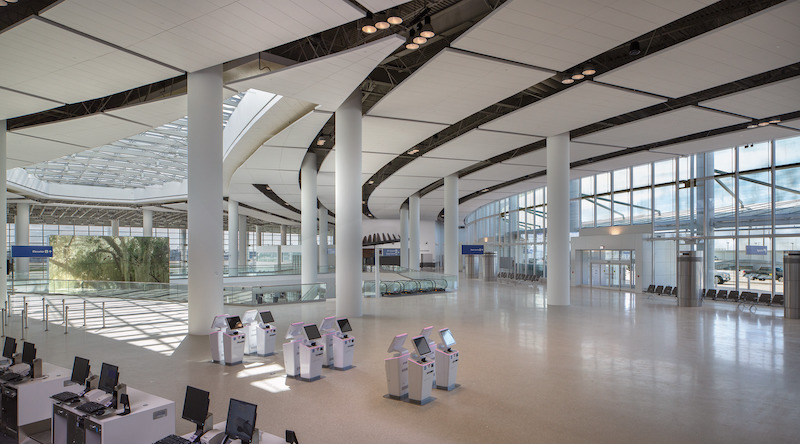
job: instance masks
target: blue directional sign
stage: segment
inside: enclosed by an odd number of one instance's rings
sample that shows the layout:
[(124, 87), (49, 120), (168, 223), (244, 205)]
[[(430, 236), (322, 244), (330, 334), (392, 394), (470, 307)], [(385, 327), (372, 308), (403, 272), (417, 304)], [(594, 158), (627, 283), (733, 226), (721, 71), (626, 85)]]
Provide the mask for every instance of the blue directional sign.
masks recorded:
[(398, 248), (386, 248), (382, 249), (382, 256), (389, 257), (399, 257), (401, 254), (401, 250)]
[(473, 254), (480, 255), (484, 254), (484, 246), (482, 245), (462, 245), (462, 254)]
[(50, 246), (12, 246), (12, 257), (53, 257), (53, 248)]
[(751, 255), (766, 255), (768, 254), (768, 250), (767, 246), (746, 245), (746, 254)]

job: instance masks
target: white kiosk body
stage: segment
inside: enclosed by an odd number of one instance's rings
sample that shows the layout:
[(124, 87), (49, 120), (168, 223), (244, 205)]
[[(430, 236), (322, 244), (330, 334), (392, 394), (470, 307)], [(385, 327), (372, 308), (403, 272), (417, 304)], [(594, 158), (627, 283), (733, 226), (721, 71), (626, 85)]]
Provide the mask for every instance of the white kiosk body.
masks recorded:
[(324, 360), (322, 366), (326, 368), (334, 368), (334, 360), (333, 339), (338, 332), (335, 326), (335, 316), (331, 316), (323, 319), (322, 323), (320, 325), (320, 330), (322, 337), (322, 341), (324, 345), (325, 353)]
[(435, 380), (435, 363), (432, 359), (433, 354), (429, 346), (428, 338), (423, 335), (412, 338), (412, 339), (418, 358), (409, 361), (409, 400), (417, 404), (422, 405), (426, 404), (434, 400), (431, 394)]
[(228, 329), (223, 336), (223, 342), (224, 364), (229, 366), (241, 364), (243, 362), (243, 358), (245, 347), (245, 334), (240, 330), (244, 327), (239, 316), (231, 316), (226, 319), (228, 325)]
[(227, 319), (229, 315), (226, 314), (215, 316), (211, 327), (218, 329), (209, 334), (209, 342), (212, 362), (216, 363), (220, 363), (224, 362), (223, 340), (224, 330), (227, 326)]
[(247, 355), (257, 354), (257, 334), (259, 326), (258, 317), (258, 310), (252, 309), (254, 310), (249, 310), (244, 313), (242, 319), (243, 328), (241, 330), (245, 336), (244, 354)]
[(256, 334), (257, 338), (256, 342), (257, 352), (258, 356), (266, 357), (275, 354), (275, 344), (277, 335), (277, 331), (275, 327), (270, 324), (275, 321), (270, 311), (259, 311), (259, 323)]
[(300, 380), (308, 382), (316, 381), (321, 378), (321, 371), (323, 362), (325, 358), (324, 345), (315, 342), (321, 340), (321, 336), (316, 324), (308, 324), (303, 327), (306, 339), (300, 347)]
[(407, 349), (403, 348), (403, 344), (408, 334), (402, 334), (394, 337), (388, 351), (390, 353), (395, 352), (394, 356), (385, 359), (385, 366), (388, 388), (388, 393), (385, 397), (398, 400), (404, 399), (408, 396), (409, 382), (408, 373), (409, 367), (408, 365), (410, 354)]
[(288, 377), (296, 378), (300, 376), (300, 351), (299, 351), (302, 340), (302, 330), (304, 325), (303, 321), (291, 324), (285, 338), (290, 341), (283, 344), (283, 349), (285, 368)]
[(440, 329), (439, 333), (442, 339), (442, 344), (436, 349), (435, 354), (437, 356), (435, 360), (436, 388), (449, 391), (457, 388), (456, 380), (459, 357), (459, 352), (451, 348), (456, 343), (449, 329)]
[(353, 358), (355, 342), (355, 338), (347, 334), (352, 330), (348, 319), (344, 318), (337, 320), (338, 331), (332, 339), (333, 357), (333, 368), (336, 370), (347, 370), (353, 367)]

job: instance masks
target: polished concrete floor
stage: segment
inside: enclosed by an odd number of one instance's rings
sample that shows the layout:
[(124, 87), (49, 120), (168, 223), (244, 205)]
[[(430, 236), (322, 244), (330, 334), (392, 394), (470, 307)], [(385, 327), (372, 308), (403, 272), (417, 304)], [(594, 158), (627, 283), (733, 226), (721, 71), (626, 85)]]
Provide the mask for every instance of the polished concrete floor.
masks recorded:
[[(630, 293), (573, 287), (571, 307), (547, 307), (543, 288), (462, 279), (460, 291), (453, 293), (364, 300), (364, 317), (351, 319), (357, 341), (354, 369), (344, 372), (323, 370), (324, 379), (309, 384), (284, 378), (282, 355), (270, 358), (246, 358), (243, 365), (228, 367), (210, 363), (207, 338), (186, 336), (186, 307), (180, 304), (108, 301), (106, 327), (101, 329), (100, 300), (89, 300), (87, 327), (82, 328), (82, 303), (69, 299), (71, 332), (65, 335), (60, 316), (61, 301), (52, 301), (49, 332), (42, 331), (40, 299), (29, 298), (31, 317), (27, 334), (45, 360), (70, 368), (74, 354), (90, 358), (96, 370), (103, 360), (120, 366), (122, 381), (133, 387), (175, 400), (179, 413), (186, 384), (210, 391), (216, 420), (224, 420), (229, 396), (258, 404), (258, 427), (279, 436), (288, 428), (296, 431), (301, 443), (491, 443), (674, 442), (691, 443), (799, 442), (800, 432), (800, 320), (784, 320), (782, 309), (759, 307), (755, 312), (737, 310), (735, 304), (707, 302), (702, 308), (678, 308), (671, 297), (648, 298)], [(435, 401), (422, 407), (383, 398), (387, 391), (383, 363), (392, 336), (407, 332), (411, 337), (428, 325), (453, 330), (461, 356), (458, 376), (461, 387), (452, 392), (434, 391)], [(292, 321), (318, 322), (335, 311), (335, 301), (273, 307), (281, 338)], [(20, 319), (13, 317), (6, 332), (19, 337)], [(191, 431), (190, 423), (177, 419), (178, 433)]]

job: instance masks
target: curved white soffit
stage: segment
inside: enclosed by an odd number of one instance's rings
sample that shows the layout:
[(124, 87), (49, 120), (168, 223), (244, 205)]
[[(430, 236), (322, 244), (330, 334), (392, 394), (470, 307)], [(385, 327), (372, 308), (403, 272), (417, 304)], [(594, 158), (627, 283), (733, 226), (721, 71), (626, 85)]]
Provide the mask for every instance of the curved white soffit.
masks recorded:
[(237, 107), (226, 125), (223, 137), (223, 194), (228, 195), (232, 178), (234, 174), (251, 155), (268, 140), (313, 110), (317, 105), (296, 99), (284, 97), (257, 90), (249, 90)]
[(111, 188), (83, 185), (64, 184), (47, 182), (42, 181), (22, 168), (16, 168), (7, 171), (7, 190), (30, 197), (35, 197), (47, 199), (57, 199), (69, 201), (139, 204), (168, 202), (186, 199), (188, 194), (187, 181), (172, 182), (141, 188)]

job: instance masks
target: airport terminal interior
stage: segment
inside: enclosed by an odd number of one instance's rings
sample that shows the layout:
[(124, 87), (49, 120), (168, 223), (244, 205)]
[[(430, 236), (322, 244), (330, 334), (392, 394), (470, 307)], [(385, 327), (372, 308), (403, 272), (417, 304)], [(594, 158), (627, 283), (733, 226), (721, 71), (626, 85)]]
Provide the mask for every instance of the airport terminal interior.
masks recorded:
[(6, 172), (0, 203), (7, 279), (1, 283), (0, 444), (288, 443), (669, 442), (796, 442), (800, 408), (800, 41), (800, 0), (164, 0), (0, 0), (0, 158)]

